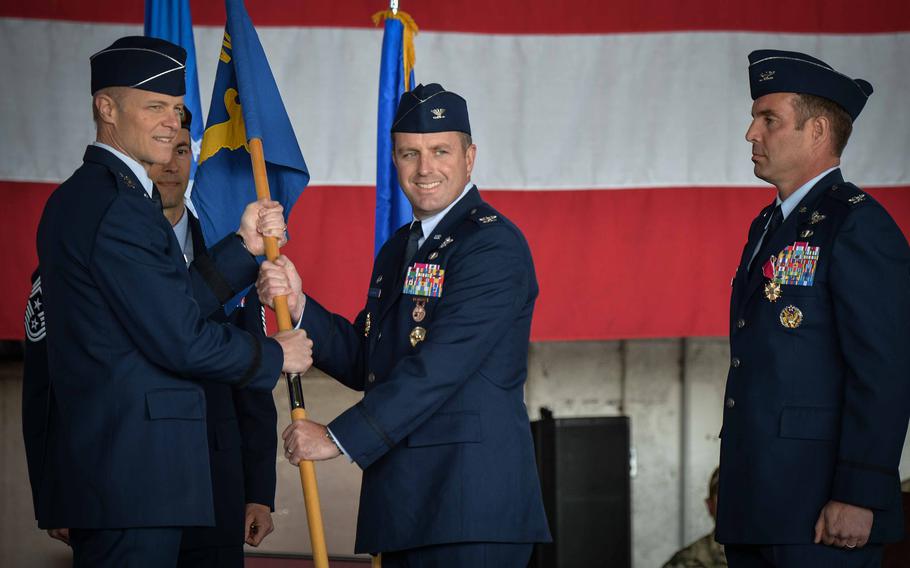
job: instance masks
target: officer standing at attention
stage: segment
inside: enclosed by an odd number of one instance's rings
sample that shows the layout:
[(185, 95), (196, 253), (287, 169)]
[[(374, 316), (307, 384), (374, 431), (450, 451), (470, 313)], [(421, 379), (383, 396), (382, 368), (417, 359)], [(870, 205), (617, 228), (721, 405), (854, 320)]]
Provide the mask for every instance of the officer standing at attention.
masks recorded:
[(753, 221), (733, 285), (731, 305), (731, 365), (727, 381), (721, 445), (717, 540), (723, 543), (730, 567), (872, 567), (881, 563), (882, 544), (903, 536), (898, 467), (910, 411), (910, 248), (897, 225), (879, 203), (840, 175), (840, 157), (855, 122), (873, 89), (867, 81), (847, 77), (814, 57), (795, 52), (760, 50), (749, 54), (753, 120), (745, 136), (751, 144), (755, 175), (777, 187), (778, 197)]
[(257, 284), (263, 303), (270, 305), (274, 296), (287, 293), (292, 316), (315, 339), (314, 360), (318, 367), (352, 389), (365, 391), (363, 399), (326, 426), (308, 421), (296, 421), (282, 434), (289, 461), (330, 459), (343, 452), (364, 470), (354, 552), (382, 552), (384, 568), (409, 566), (460, 567), (471, 566), (526, 567), (534, 544), (550, 539), (543, 507), (527, 413), (523, 399), (531, 318), (538, 291), (530, 250), (520, 230), (485, 202), (470, 179), (477, 147), (471, 141), (466, 101), (435, 83), (403, 93), (392, 128), (394, 161), (401, 186), (413, 208), (414, 221), (398, 230), (377, 254), (365, 306), (352, 324), (301, 293), (300, 277), (287, 257), (263, 264)]
[[(92, 57), (93, 110), (98, 140), (87, 148), (83, 165), (50, 196), (39, 224), (37, 241), (44, 303), (50, 384), (43, 470), (36, 493), (39, 523), (44, 528), (69, 527), (75, 566), (175, 566), (183, 527), (212, 525), (214, 521), (203, 387), (196, 380), (221, 381), (268, 393), (282, 370), (298, 372), (309, 368), (311, 343), (302, 331), (280, 333), (273, 338), (257, 337), (232, 326), (207, 321), (199, 299), (193, 296), (197, 283), (187, 272), (183, 251), (163, 214), (147, 168), (170, 160), (182, 114), (185, 50), (168, 42), (147, 37), (125, 37)], [(215, 246), (213, 261), (229, 279), (221, 282), (222, 293), (234, 290), (256, 270), (253, 255), (263, 251), (262, 235), (283, 236), (284, 223), (264, 211), (277, 205), (260, 201), (260, 211), (243, 217), (238, 234)]]

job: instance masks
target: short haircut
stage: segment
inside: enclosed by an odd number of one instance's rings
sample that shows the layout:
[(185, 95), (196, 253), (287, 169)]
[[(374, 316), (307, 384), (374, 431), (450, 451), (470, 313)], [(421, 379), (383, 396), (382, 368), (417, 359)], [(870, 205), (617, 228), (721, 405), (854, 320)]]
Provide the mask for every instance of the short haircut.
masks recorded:
[(467, 151), (466, 150), (473, 144), (471, 135), (463, 132), (459, 132), (462, 142), (463, 150)]
[(792, 99), (797, 121), (796, 129), (800, 131), (811, 117), (825, 116), (831, 124), (832, 150), (837, 157), (841, 156), (852, 132), (852, 120), (844, 108), (829, 99), (810, 94), (799, 93)]
[(123, 94), (122, 87), (108, 87), (99, 90), (93, 94), (92, 101), (92, 113), (94, 124), (98, 125), (100, 120), (100, 116), (95, 102), (97, 97), (100, 95), (106, 95), (112, 98), (115, 103), (118, 107), (122, 106), (122, 102)]

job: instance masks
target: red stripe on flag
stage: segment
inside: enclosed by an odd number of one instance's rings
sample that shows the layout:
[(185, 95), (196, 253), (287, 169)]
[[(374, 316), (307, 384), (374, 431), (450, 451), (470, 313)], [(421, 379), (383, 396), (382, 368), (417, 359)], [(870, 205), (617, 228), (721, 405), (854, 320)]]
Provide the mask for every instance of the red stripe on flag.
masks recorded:
[[(641, 0), (634, 2), (605, 2), (597, 0), (566, 0), (562, 2), (528, 2), (524, 0), (500, 0), (493, 5), (485, 0), (403, 3), (402, 8), (414, 17), (423, 30), (480, 33), (523, 34), (590, 34), (689, 31), (738, 31), (809, 33), (890, 33), (910, 30), (910, 4), (905, 0), (871, 0), (861, 6), (850, 0), (810, 0), (786, 3), (785, 7), (776, 8), (765, 3), (740, 0), (704, 0), (694, 3), (671, 0)], [(291, 0), (257, 0), (247, 2), (248, 11), (255, 26), (372, 27), (369, 16), (388, 5), (374, 0), (348, 0), (344, 2), (309, 2), (304, 4)], [(91, 2), (74, 2), (70, 0), (40, 0), (31, 2), (5, 2), (0, 8), (0, 16), (113, 23), (142, 23), (144, 16), (143, 0), (98, 0)], [(220, 0), (194, 0), (192, 6), (193, 24), (221, 26), (225, 23), (224, 1)]]
[[(657, 189), (566, 191), (481, 191), (485, 198), (522, 229), (532, 248), (540, 290), (532, 330), (533, 340), (567, 340), (726, 335), (728, 322), (729, 285), (744, 244), (749, 223), (756, 213), (773, 198), (772, 190), (757, 188), (675, 188)], [(296, 204), (290, 220), (291, 241), (284, 251), (300, 269), (306, 290), (327, 307), (352, 319), (364, 305), (372, 263), (374, 200), (372, 187), (309, 187)], [(0, 339), (22, 339), (22, 318), (31, 272), (36, 264), (34, 235), (43, 205), (54, 186), (47, 184), (0, 182), (0, 199), (14, 212), (0, 228), (0, 238), (13, 253), (5, 262), (6, 276), (0, 285), (6, 302), (0, 303)], [(870, 190), (898, 221), (905, 234), (910, 234), (910, 187)]]

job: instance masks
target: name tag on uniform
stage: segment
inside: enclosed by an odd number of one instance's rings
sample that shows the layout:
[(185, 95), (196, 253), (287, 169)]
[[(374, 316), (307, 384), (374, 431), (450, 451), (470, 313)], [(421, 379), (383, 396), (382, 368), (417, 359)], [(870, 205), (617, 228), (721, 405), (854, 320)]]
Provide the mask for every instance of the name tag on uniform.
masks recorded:
[(416, 263), (409, 266), (403, 289), (403, 293), (413, 295), (429, 297), (441, 297), (445, 270), (434, 264)]
[(377, 299), (381, 297), (381, 288), (378, 288), (370, 287), (368, 291), (368, 297), (373, 298), (377, 298)]
[(771, 269), (773, 276), (772, 280), (777, 283), (787, 285), (812, 286), (820, 252), (820, 246), (809, 246), (809, 242), (795, 242), (770, 259)]

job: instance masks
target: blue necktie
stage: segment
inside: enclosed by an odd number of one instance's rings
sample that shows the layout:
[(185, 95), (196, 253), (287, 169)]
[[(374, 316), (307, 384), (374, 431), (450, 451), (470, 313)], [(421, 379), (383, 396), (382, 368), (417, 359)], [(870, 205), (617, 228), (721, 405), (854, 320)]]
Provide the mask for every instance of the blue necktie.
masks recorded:
[(410, 228), (408, 240), (405, 249), (405, 253), (403, 259), (401, 272), (404, 273), (417, 252), (419, 240), (423, 237), (421, 222), (417, 220), (412, 223)]
[(758, 266), (763, 266), (768, 256), (771, 251), (769, 250), (771, 241), (775, 233), (783, 223), (783, 216), (781, 206), (779, 203), (775, 208), (773, 212), (764, 235), (761, 246), (758, 253), (754, 257), (750, 266), (750, 273)]

